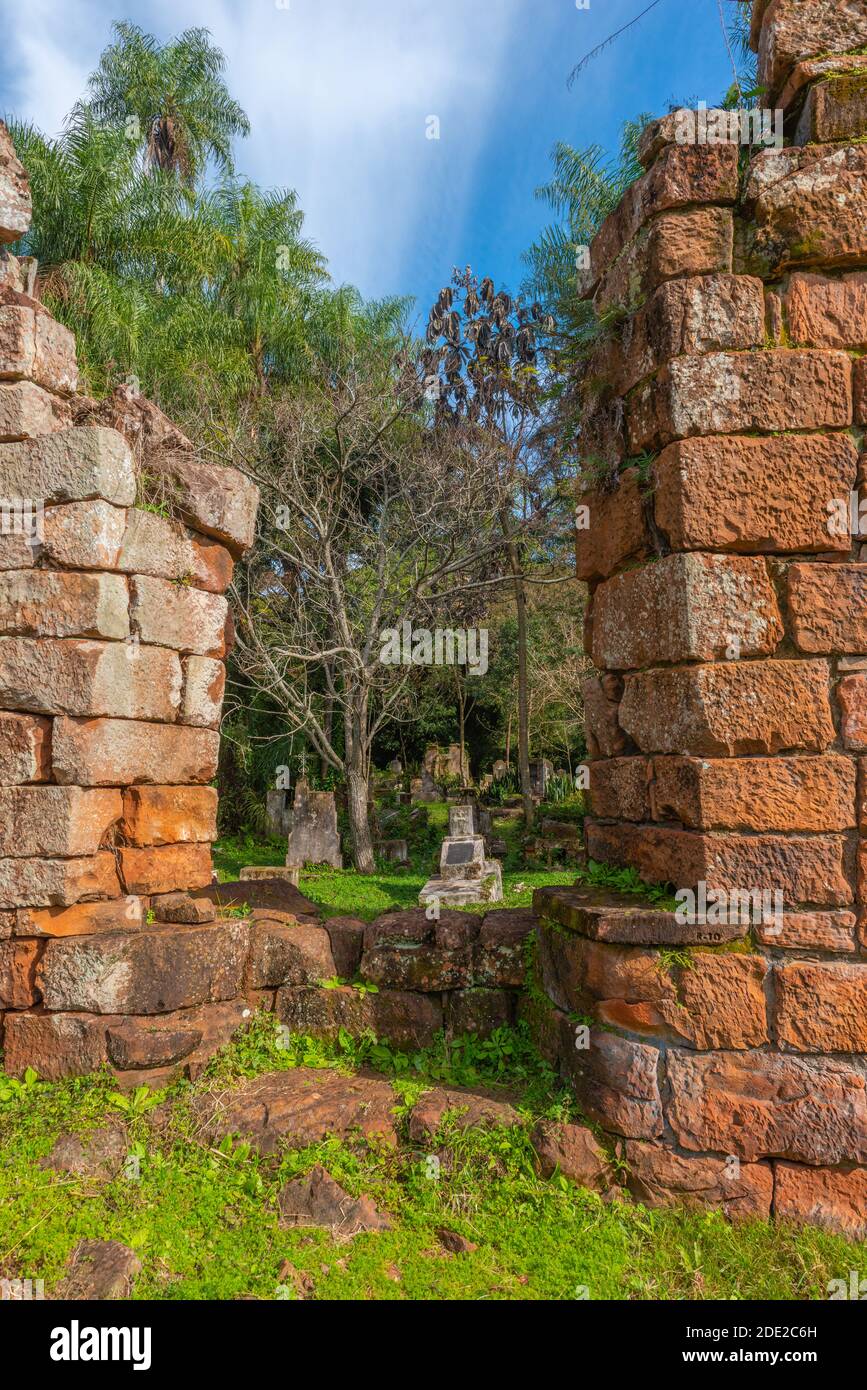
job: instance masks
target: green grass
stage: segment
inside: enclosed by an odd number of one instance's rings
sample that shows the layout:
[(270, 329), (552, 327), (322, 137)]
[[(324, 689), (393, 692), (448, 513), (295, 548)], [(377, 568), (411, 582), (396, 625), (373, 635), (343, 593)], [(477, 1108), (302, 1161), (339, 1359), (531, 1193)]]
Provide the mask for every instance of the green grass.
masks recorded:
[[(405, 868), (379, 862), (376, 874), (366, 876), (349, 869), (338, 871), (323, 868), (302, 873), (299, 887), (321, 910), (324, 916), (353, 915), (368, 921), (389, 910), (417, 907), (419, 892), (435, 870), (439, 847), (448, 827), (448, 804), (434, 803), (428, 806), (428, 831), (422, 842), (411, 850), (411, 863)], [(578, 871), (577, 865), (546, 869), (522, 868), (519, 840), (523, 825), (512, 818), (499, 817), (494, 809), (493, 816), (494, 833), (508, 844), (503, 875), (504, 899), (498, 906), (507, 907), (529, 906), (536, 887), (574, 884)], [(285, 841), (256, 839), (249, 837), (220, 839), (214, 846), (214, 864), (220, 882), (236, 879), (244, 865), (279, 865), (285, 861)], [(479, 912), (489, 911), (490, 904), (480, 904), (464, 909)]]
[[(444, 1043), (397, 1064), (393, 1055), (381, 1059), (395, 1087), (395, 1112), (403, 1126), (408, 1103), (431, 1081), (506, 1080), (524, 1092), (525, 1127), (464, 1135), (448, 1127), (437, 1143), (438, 1169), (404, 1139), (395, 1150), (330, 1141), (265, 1159), (231, 1140), (215, 1150), (202, 1143), (191, 1118), (190, 1098), (269, 1068), (304, 1064), (349, 1068), (374, 1061), (370, 1040), (330, 1047), (298, 1037), (287, 1050), (277, 1048), (273, 1020), (259, 1017), (248, 1033), (224, 1050), (196, 1086), (181, 1082), (167, 1093), (157, 1126), (144, 1114), (127, 1121), (130, 1151), (139, 1159), (139, 1175), (106, 1182), (66, 1177), (37, 1166), (60, 1132), (86, 1132), (118, 1114), (109, 1077), (24, 1086), (0, 1103), (0, 1277), (43, 1278), (50, 1293), (78, 1240), (114, 1238), (134, 1247), (142, 1263), (135, 1299), (294, 1299), (299, 1279), (315, 1299), (509, 1300), (640, 1299), (823, 1299), (830, 1281), (864, 1265), (867, 1250), (823, 1233), (752, 1224), (732, 1229), (717, 1212), (689, 1215), (603, 1200), (556, 1177), (544, 1182), (534, 1172), (528, 1126), (536, 1113), (564, 1114), (566, 1104), (551, 1076), (520, 1035), (503, 1033), (491, 1047), (470, 1042), (451, 1050)], [(395, 1218), (394, 1230), (339, 1242), (317, 1229), (280, 1230), (276, 1196), (283, 1182), (306, 1171), (318, 1161), (353, 1195), (366, 1193)], [(465, 1236), (479, 1247), (469, 1254), (447, 1255), (436, 1234), (444, 1226)]]

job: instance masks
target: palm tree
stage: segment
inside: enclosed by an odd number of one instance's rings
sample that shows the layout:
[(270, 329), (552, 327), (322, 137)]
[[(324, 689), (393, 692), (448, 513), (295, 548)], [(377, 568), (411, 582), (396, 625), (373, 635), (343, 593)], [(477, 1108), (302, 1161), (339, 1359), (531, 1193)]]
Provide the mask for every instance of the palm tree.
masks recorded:
[(128, 20), (114, 25), (115, 42), (105, 49), (89, 82), (89, 105), (98, 120), (122, 128), (139, 150), (143, 148), (147, 165), (152, 169), (177, 173), (188, 186), (196, 183), (210, 158), (225, 175), (234, 173), (231, 147), (234, 136), (249, 134), (249, 121), (240, 105), (230, 95), (223, 78), (226, 61), (224, 53), (213, 44), (208, 29), (192, 27), (163, 46)]

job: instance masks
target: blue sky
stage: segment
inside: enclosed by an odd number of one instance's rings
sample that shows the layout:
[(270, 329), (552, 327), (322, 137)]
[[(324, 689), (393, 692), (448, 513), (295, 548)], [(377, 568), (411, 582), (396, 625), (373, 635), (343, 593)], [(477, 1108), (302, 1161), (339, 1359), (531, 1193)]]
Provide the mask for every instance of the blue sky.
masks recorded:
[[(550, 148), (556, 139), (616, 149), (621, 120), (645, 110), (661, 114), (672, 102), (717, 101), (732, 79), (719, 23), (718, 0), (662, 0), (650, 14), (591, 63), (570, 91), (565, 84), (569, 71), (584, 53), (643, 8), (648, 0), (591, 0), (587, 10), (570, 0), (28, 0), (27, 5), (0, 0), (0, 109), (31, 120), (48, 133), (55, 133), (108, 40), (112, 21), (127, 17), (163, 39), (193, 24), (207, 26), (227, 55), (229, 88), (251, 117), (252, 135), (237, 146), (237, 167), (264, 185), (294, 187), (307, 216), (306, 231), (327, 255), (334, 280), (354, 282), (365, 295), (413, 294), (422, 313), (456, 264), (468, 264), (514, 290), (522, 277), (521, 253), (545, 223), (547, 211), (534, 198), (534, 188), (548, 177)], [(433, 115), (439, 120), (439, 140), (426, 138)]]

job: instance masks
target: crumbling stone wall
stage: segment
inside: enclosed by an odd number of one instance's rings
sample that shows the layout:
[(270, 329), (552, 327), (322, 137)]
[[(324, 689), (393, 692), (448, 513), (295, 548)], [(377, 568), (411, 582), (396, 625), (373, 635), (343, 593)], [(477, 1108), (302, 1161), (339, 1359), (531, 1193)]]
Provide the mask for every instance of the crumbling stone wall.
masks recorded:
[[(126, 389), (101, 405), (78, 396), (74, 337), (34, 298), (35, 266), (5, 249), (30, 226), (29, 183), (0, 124), (0, 813), (0, 1022), (8, 1069), (19, 1072), (31, 1062), (46, 1076), (87, 1071), (107, 1061), (122, 1073), (200, 1052), (229, 1034), (241, 1017), (248, 923), (214, 920), (204, 905), (183, 911), (169, 895), (211, 884), (217, 795), (214, 787), (230, 622), (225, 596), (234, 561), (253, 539), (258, 492), (234, 470), (198, 463), (188, 442), (155, 408)], [(149, 471), (160, 480), (160, 501), (142, 504), (138, 459), (146, 445)]]
[[(565, 1062), (588, 1113), (622, 1141), (634, 1191), (647, 1200), (709, 1201), (731, 1212), (778, 1215), (867, 1235), (867, 506), (858, 517), (867, 477), (867, 58), (845, 53), (867, 45), (867, 5), (861, 0), (772, 0), (755, 6), (753, 34), (767, 106), (784, 108), (789, 146), (747, 153), (735, 143), (680, 144), (675, 113), (650, 126), (641, 144), (645, 171), (592, 242), (586, 288), (597, 310), (619, 319), (596, 348), (585, 382), (585, 447), (596, 468), (579, 513), (578, 572), (592, 590), (586, 647), (599, 671), (586, 692), (592, 814), (585, 828), (588, 855), (696, 894), (694, 918), (594, 905), (581, 893), (541, 892), (540, 977), (548, 1001), (540, 1026), (549, 1048)], [(759, 891), (783, 911), (743, 913), (742, 895)], [(699, 887), (727, 894), (703, 913)], [(576, 1036), (576, 1015), (592, 1024), (588, 1038)]]

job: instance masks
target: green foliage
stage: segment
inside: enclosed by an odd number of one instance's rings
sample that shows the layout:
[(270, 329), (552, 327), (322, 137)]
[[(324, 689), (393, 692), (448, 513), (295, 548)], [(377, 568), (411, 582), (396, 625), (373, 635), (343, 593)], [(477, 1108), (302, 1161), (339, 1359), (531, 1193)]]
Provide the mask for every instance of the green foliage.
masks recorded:
[(635, 869), (631, 867), (626, 868), (600, 863), (589, 859), (587, 866), (580, 870), (579, 876), (582, 881), (593, 887), (607, 888), (626, 894), (638, 896), (658, 907), (673, 911), (677, 905), (673, 895), (673, 885), (651, 884), (645, 883)]
[[(232, 1135), (208, 1146), (189, 1103), (265, 1069), (291, 1064), (276, 1045), (273, 1019), (260, 1018), (194, 1086), (182, 1082), (166, 1091), (158, 1125), (139, 1118), (131, 1122), (128, 1152), (138, 1159), (113, 1180), (73, 1178), (39, 1166), (60, 1133), (85, 1134), (119, 1116), (110, 1103), (111, 1077), (96, 1076), (31, 1087), (25, 1104), (0, 1107), (0, 1276), (44, 1278), (50, 1294), (81, 1239), (114, 1239), (133, 1247), (142, 1263), (134, 1300), (225, 1300), (238, 1299), (542, 1301), (613, 1300), (821, 1299), (829, 1283), (866, 1259), (867, 1247), (820, 1232), (751, 1222), (730, 1226), (719, 1212), (648, 1211), (641, 1205), (603, 1199), (556, 1176), (545, 1181), (536, 1174), (529, 1128), (535, 1114), (570, 1116), (556, 1091), (545, 1090), (544, 1070), (518, 1035), (500, 1040), (485, 1057), (476, 1044), (429, 1049), (426, 1069), (392, 1077), (400, 1142), (396, 1148), (326, 1140), (298, 1151), (282, 1150), (266, 1157)], [(504, 1081), (526, 1119), (516, 1128), (462, 1131), (454, 1120), (444, 1122), (434, 1151), (422, 1152), (403, 1137), (407, 1109), (436, 1075), (450, 1086), (477, 1074), (488, 1085)], [(317, 1228), (282, 1228), (276, 1199), (284, 1183), (308, 1172), (320, 1163), (351, 1196), (367, 1195), (394, 1219), (391, 1230), (342, 1241)], [(339, 1048), (297, 1040), (299, 1065), (347, 1065)], [(458, 1257), (444, 1258), (438, 1234), (444, 1228), (467, 1237), (477, 1248)]]

